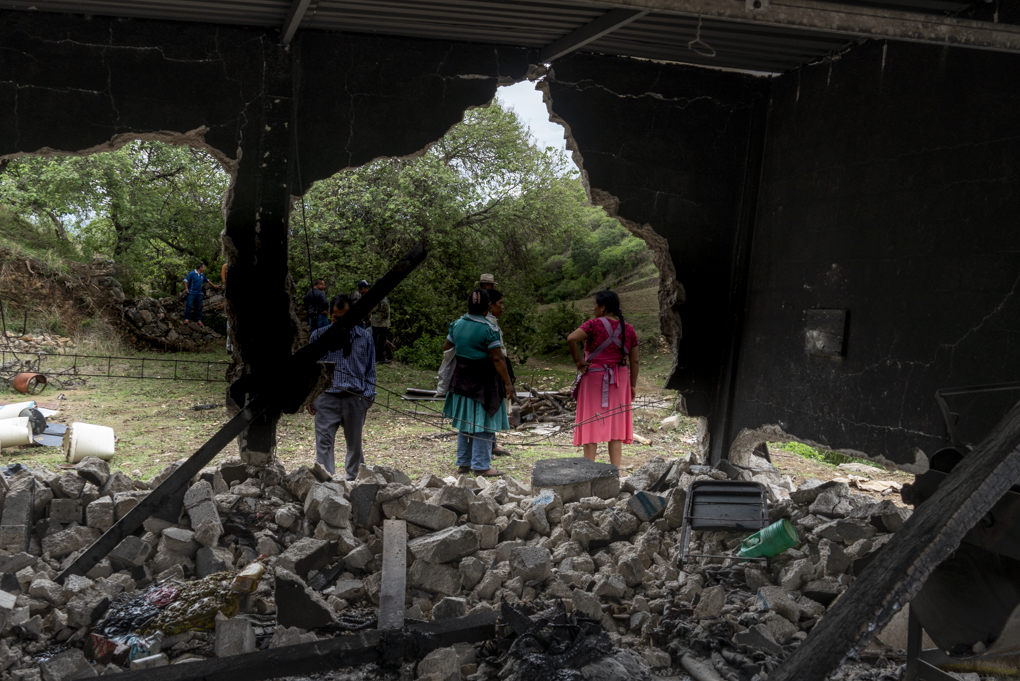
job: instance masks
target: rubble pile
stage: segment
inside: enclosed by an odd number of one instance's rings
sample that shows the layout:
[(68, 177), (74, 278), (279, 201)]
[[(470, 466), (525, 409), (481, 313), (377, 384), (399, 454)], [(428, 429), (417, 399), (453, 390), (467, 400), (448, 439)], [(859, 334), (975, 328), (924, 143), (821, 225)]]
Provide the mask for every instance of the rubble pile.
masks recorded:
[(523, 384), (523, 388), (531, 394), (527, 397), (519, 400), (522, 425), (544, 423), (574, 423), (576, 416), (576, 403), (571, 395), (571, 389), (567, 387), (555, 392), (540, 392), (527, 384)]
[[(748, 679), (775, 668), (811, 630), (866, 562), (902, 525), (910, 510), (852, 493), (846, 484), (809, 482), (797, 489), (761, 459), (759, 470), (739, 473), (768, 484), (771, 519), (789, 518), (802, 542), (764, 565), (712, 558), (677, 566), (687, 487), (698, 479), (726, 479), (725, 473), (681, 460), (654, 459), (623, 480), (615, 467), (576, 458), (538, 462), (529, 488), (511, 477), (493, 479), (429, 475), (416, 482), (392, 467), (363, 465), (357, 481), (335, 480), (319, 466), (286, 472), (279, 464), (254, 469), (232, 460), (202, 471), (185, 492), (181, 509), (148, 518), (138, 536), (129, 536), (86, 575), (54, 580), (79, 554), (181, 464), (172, 464), (149, 483), (131, 478), (98, 459), (86, 458), (72, 471), (6, 470), (0, 522), (0, 679), (60, 681), (122, 668), (142, 668), (313, 641), (374, 626), (382, 585), (383, 519), (404, 519), (408, 528), (406, 618), (438, 621), (499, 610), (517, 636), (501, 648), (462, 646), (435, 651), (416, 665), (418, 679), (644, 679), (699, 658), (728, 680)], [(747, 533), (695, 532), (692, 553), (733, 554)]]
[[(223, 337), (209, 326), (200, 326), (194, 321), (185, 321), (183, 317), (184, 309), (183, 296), (158, 300), (143, 296), (123, 302), (123, 316), (137, 336), (146, 341), (161, 346), (190, 350), (196, 350), (209, 343)], [(203, 307), (205, 313), (222, 313), (224, 306), (224, 296), (217, 294), (206, 298)]]
[(14, 331), (7, 331), (5, 340), (0, 345), (0, 349), (26, 353), (58, 353), (73, 352), (75, 345), (72, 339), (55, 334), (36, 333), (20, 334)]

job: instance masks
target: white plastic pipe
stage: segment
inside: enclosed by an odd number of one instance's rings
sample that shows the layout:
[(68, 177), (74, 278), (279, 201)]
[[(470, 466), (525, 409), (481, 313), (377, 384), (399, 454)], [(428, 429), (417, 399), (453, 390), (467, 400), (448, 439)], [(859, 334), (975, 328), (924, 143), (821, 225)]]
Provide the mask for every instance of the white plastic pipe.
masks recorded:
[(115, 446), (115, 438), (113, 428), (99, 425), (79, 423), (71, 424), (64, 434), (62, 446), (68, 463), (76, 463), (89, 456), (94, 456), (104, 460), (113, 459)]
[(26, 417), (16, 417), (0, 420), (0, 448), (4, 448), (31, 444), (33, 435), (29, 419)]
[(33, 401), (28, 401), (1, 406), (0, 407), (0, 420), (18, 418), (21, 411), (28, 409), (35, 408), (37, 402)]

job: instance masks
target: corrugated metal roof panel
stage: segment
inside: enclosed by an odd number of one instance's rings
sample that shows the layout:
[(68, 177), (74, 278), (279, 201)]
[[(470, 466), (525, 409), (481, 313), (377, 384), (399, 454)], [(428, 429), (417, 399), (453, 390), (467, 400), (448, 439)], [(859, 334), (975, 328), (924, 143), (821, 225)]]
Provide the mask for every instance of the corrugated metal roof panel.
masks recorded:
[[(518, 46), (540, 48), (603, 15), (608, 9), (564, 0), (319, 0), (302, 22), (302, 28)], [(687, 45), (696, 35), (698, 18), (652, 13), (582, 48), (589, 52), (761, 71), (780, 71), (794, 68), (845, 46), (851, 39), (839, 35), (709, 19), (702, 21), (701, 40), (717, 52), (714, 58), (698, 54)], [(3, 0), (0, 7), (85, 14), (261, 26), (281, 26), (287, 15), (291, 0)], [(930, 9), (935, 5), (959, 4), (948, 0), (886, 0), (902, 9), (909, 5)]]

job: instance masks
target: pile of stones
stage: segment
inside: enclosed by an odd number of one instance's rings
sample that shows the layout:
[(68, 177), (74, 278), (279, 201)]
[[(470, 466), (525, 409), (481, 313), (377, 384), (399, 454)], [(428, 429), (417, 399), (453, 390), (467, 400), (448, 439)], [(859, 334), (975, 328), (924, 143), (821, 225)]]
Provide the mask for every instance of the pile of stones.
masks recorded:
[(75, 345), (72, 339), (55, 334), (36, 333), (22, 334), (12, 331), (7, 331), (5, 340), (0, 343), (0, 349), (29, 353), (58, 353), (73, 352)]
[[(185, 584), (264, 562), (266, 575), (233, 616), (218, 615), (211, 630), (181, 632), (150, 641), (144, 655), (124, 665), (134, 668), (231, 655), (337, 636), (374, 616), (382, 589), (383, 519), (404, 519), (407, 527), (407, 619), (442, 620), (499, 609), (502, 603), (556, 603), (601, 623), (615, 649), (603, 663), (581, 671), (586, 679), (645, 678), (675, 670), (690, 656), (709, 657), (720, 635), (764, 671), (804, 638), (848, 586), (859, 564), (888, 541), (910, 513), (906, 509), (851, 493), (845, 484), (807, 483), (798, 489), (762, 459), (757, 470), (740, 474), (767, 483), (772, 519), (790, 518), (803, 541), (760, 569), (715, 558), (678, 567), (679, 537), (688, 486), (698, 479), (725, 479), (723, 472), (676, 460), (654, 459), (623, 480), (615, 467), (575, 458), (538, 463), (529, 487), (508, 476), (496, 479), (427, 475), (416, 482), (392, 467), (363, 465), (357, 481), (335, 480), (319, 466), (287, 472), (278, 464), (253, 469), (234, 459), (202, 471), (187, 490), (180, 508), (145, 521), (143, 534), (129, 536), (86, 575), (54, 580), (87, 547), (181, 464), (174, 463), (149, 482), (133, 479), (92, 457), (68, 471), (8, 469), (0, 487), (3, 506), (0, 528), (0, 679), (57, 681), (117, 670), (118, 665), (91, 662), (83, 652), (112, 605), (158, 584)], [(434, 652), (416, 665), (415, 675), (431, 680), (509, 678), (513, 672), (465, 645)], [(732, 554), (743, 536), (706, 532), (693, 534), (692, 553)]]
[[(212, 342), (223, 337), (208, 325), (200, 326), (195, 322), (183, 318), (184, 307), (181, 300), (170, 298), (159, 300), (142, 296), (122, 302), (123, 317), (130, 325), (132, 333), (149, 344), (169, 348), (185, 350), (197, 350)], [(223, 311), (224, 300), (222, 294), (205, 299), (204, 313)]]

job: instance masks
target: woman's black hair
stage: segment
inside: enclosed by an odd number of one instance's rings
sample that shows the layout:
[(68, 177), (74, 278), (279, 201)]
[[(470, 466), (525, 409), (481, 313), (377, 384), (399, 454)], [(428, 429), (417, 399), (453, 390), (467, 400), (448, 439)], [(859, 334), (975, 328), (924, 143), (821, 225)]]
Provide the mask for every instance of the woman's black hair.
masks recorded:
[[(599, 291), (595, 296), (595, 301), (597, 305), (605, 307), (607, 314), (613, 314), (619, 319), (621, 326), (621, 337), (625, 340), (626, 335), (625, 320), (620, 308), (620, 302), (619, 297), (614, 291), (608, 290)], [(627, 356), (623, 346), (619, 347), (622, 355)]]
[(488, 292), (480, 288), (475, 288), (469, 295), (467, 300), (468, 304), (468, 314), (477, 315), (483, 316), (488, 312), (489, 300)]
[(489, 299), (489, 304), (494, 304), (500, 301), (503, 297), (502, 293), (495, 289), (491, 289), (486, 291)]

